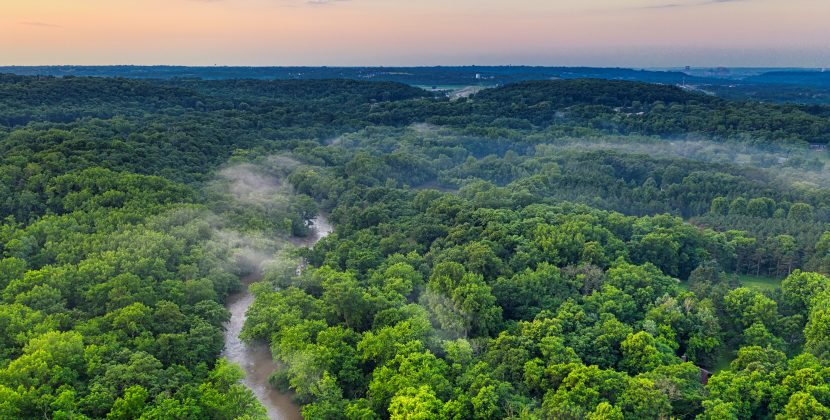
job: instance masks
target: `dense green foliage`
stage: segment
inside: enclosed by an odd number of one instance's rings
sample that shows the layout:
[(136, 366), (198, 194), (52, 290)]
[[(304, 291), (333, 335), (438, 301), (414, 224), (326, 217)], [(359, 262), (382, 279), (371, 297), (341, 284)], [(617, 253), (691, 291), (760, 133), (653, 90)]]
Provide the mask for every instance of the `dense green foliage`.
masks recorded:
[[(538, 149), (535, 156), (519, 156), (513, 152), (476, 159), (457, 149), (455, 160), (433, 168), (427, 156), (429, 135), (403, 132), (388, 143), (374, 130), (343, 138), (337, 146), (340, 163), (327, 173), (297, 171), (291, 176), (296, 188), (330, 203), (338, 232), (317, 245), (306, 257), (321, 269), (298, 276), (271, 276), (275, 286), (260, 288), (245, 331), (250, 339), (270, 339), (275, 356), (289, 366), (276, 381), (295, 390), (309, 417), (335, 417), (342, 412), (365, 415), (367, 407), (380, 416), (400, 417), (427, 410), (440, 417), (463, 418), (523, 416), (557, 418), (605, 417), (609, 411), (626, 418), (681, 417), (722, 418), (724, 411), (743, 418), (780, 414), (788, 417), (799, 410), (825, 410), (827, 383), (795, 385), (797, 370), (822, 377), (827, 361), (816, 306), (829, 282), (825, 276), (797, 272), (795, 239), (785, 234), (772, 236), (763, 228), (820, 233), (802, 238), (813, 259), (825, 254), (827, 215), (817, 216), (810, 204), (787, 204), (787, 211), (778, 211), (778, 200), (804, 200), (827, 206), (823, 190), (788, 190), (737, 167), (606, 153)], [(635, 217), (562, 202), (560, 193), (570, 198), (599, 197), (593, 204), (632, 213), (663, 212), (661, 204), (724, 223), (743, 219), (760, 226), (749, 231), (701, 229), (669, 215)], [(774, 274), (789, 275), (782, 290), (766, 295), (743, 287), (720, 270), (755, 272), (759, 263)], [(461, 185), (454, 193), (408, 188), (403, 184), (421, 179), (418, 172), (395, 164), (416, 161), (423, 172)], [(714, 376), (710, 385), (702, 386), (700, 367), (713, 369), (723, 357), (735, 358), (730, 369)], [(775, 358), (766, 378), (742, 379), (757, 358)], [(727, 195), (753, 202), (737, 209), (727, 200), (725, 212), (719, 209)], [(751, 400), (745, 394), (762, 386), (751, 381), (762, 381), (768, 388)], [(605, 189), (618, 183), (621, 192)]]
[[(265, 414), (249, 390), (239, 383), (240, 369), (221, 359), (226, 296), (239, 288), (240, 269), (231, 237), (305, 235), (319, 205), (337, 228), (311, 250), (297, 251), (309, 266), (298, 275), (293, 258), (269, 265), (242, 333), (246, 339), (267, 341), (284, 368), (273, 376), (274, 385), (292, 389), (307, 418), (821, 418), (830, 415), (830, 204), (823, 154), (808, 151), (799, 141), (828, 141), (830, 122), (800, 107), (729, 102), (664, 86), (590, 80), (523, 83), (485, 91), (468, 100), (450, 101), (401, 84), (345, 81), (168, 81), (0, 76), (0, 418), (258, 418)], [(741, 286), (739, 273), (784, 279), (780, 287), (764, 292)], [(675, 143), (635, 134), (714, 139), (713, 143)], [(702, 373), (729, 364), (703, 384)], [(747, 149), (747, 143), (767, 145), (766, 150)]]
[(830, 78), (827, 73), (813, 70), (799, 71), (782, 71), (758, 69), (731, 69), (727, 76), (713, 74), (712, 69), (695, 68), (684, 71), (628, 69), (624, 68), (498, 66), (378, 67), (240, 67), (218, 66), (205, 67), (159, 66), (66, 66), (0, 66), (0, 73), (28, 75), (123, 77), (140, 79), (207, 80), (251, 79), (268, 80), (291, 80), (346, 79), (397, 82), (439, 90), (472, 86), (490, 87), (531, 80), (574, 79), (594, 78), (598, 79), (634, 81), (682, 86), (732, 100), (752, 100), (777, 103), (815, 104), (830, 104)]
[(477, 96), (486, 110), (500, 116), (526, 120), (536, 125), (549, 125), (561, 120), (612, 132), (684, 137), (690, 134), (699, 134), (722, 139), (738, 138), (771, 142), (784, 141), (805, 141), (813, 143), (827, 143), (830, 139), (830, 126), (826, 119), (812, 114), (801, 107), (748, 102), (738, 104), (706, 95), (686, 92), (676, 87), (587, 79), (552, 82), (526, 82), (483, 92)]

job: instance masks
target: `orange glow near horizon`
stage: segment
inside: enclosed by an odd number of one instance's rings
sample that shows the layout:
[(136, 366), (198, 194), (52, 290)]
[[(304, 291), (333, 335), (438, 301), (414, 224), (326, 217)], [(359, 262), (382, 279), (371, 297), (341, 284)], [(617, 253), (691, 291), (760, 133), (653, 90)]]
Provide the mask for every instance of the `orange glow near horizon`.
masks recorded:
[(772, 66), (830, 67), (830, 2), (823, 0), (591, 0), (574, 1), (518, 0), (507, 1), (485, 0), (420, 1), (373, 0), (0, 0), (0, 65), (95, 64), (264, 65), (378, 65), (491, 64), (660, 66), (691, 65)]

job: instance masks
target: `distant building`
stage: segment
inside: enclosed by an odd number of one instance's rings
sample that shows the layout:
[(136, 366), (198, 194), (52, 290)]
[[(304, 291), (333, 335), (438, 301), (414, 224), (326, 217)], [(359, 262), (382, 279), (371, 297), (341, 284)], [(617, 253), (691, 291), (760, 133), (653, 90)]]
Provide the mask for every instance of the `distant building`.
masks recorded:
[(828, 150), (828, 146), (827, 144), (817, 143), (813, 143), (811, 144), (810, 145), (810, 150), (818, 152), (824, 152)]

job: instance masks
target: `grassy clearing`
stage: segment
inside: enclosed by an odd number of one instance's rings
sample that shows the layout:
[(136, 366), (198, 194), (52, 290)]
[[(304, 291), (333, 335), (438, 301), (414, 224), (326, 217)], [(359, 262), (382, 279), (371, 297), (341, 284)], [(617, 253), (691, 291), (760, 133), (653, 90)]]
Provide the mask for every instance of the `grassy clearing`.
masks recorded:
[[(736, 276), (742, 287), (746, 287), (758, 291), (769, 291), (774, 290), (780, 287), (782, 280), (774, 277), (758, 276), (743, 274), (729, 274), (729, 276)], [(688, 291), (689, 289), (689, 285), (688, 281), (680, 281), (678, 284), (681, 289)]]
[(777, 278), (762, 276), (757, 276), (742, 274), (737, 276), (742, 286), (750, 288), (758, 291), (773, 290), (779, 288), (782, 280)]
[(736, 349), (730, 346), (728, 346), (722, 349), (718, 358), (711, 370), (712, 373), (717, 373), (723, 370), (729, 369), (732, 361), (736, 358)]

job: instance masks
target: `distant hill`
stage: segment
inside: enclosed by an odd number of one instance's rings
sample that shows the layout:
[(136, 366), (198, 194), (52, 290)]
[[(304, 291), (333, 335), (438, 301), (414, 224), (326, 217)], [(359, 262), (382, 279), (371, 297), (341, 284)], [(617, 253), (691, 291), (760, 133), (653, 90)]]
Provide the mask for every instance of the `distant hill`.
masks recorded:
[(235, 80), (304, 80), (337, 79), (396, 82), (438, 91), (457, 91), (469, 86), (492, 87), (527, 81), (586, 79), (601, 79), (652, 83), (683, 86), (733, 100), (745, 100), (767, 102), (818, 105), (830, 103), (830, 73), (823, 73), (817, 70), (795, 69), (722, 69), (730, 77), (723, 77), (714, 70), (701, 71), (695, 67), (687, 70), (671, 69), (650, 69), (578, 67), (506, 66), (442, 66), (420, 67), (244, 67), (222, 66), (200, 67), (176, 66), (0, 66), (0, 73), (32, 76), (80, 77), (85, 76), (186, 81)]
[(570, 124), (621, 134), (644, 134), (668, 137), (700, 135), (710, 138), (756, 141), (826, 143), (830, 140), (830, 125), (825, 115), (826, 107), (805, 107), (754, 102), (734, 101), (666, 85), (637, 82), (594, 79), (575, 79), (551, 81), (527, 81), (482, 91), (469, 99), (474, 114), (480, 117), (480, 126), (490, 119), (519, 127), (519, 121), (542, 127), (560, 124)]
[(748, 83), (783, 84), (790, 84), (814, 86), (830, 87), (830, 72), (810, 71), (788, 71), (786, 72), (770, 72), (747, 78), (744, 81)]
[[(280, 127), (303, 127), (305, 137), (311, 125), (320, 133), (328, 134), (364, 127), (368, 124), (398, 126), (420, 123), (483, 130), (554, 128), (618, 134), (641, 134), (673, 138), (702, 137), (720, 140), (736, 140), (763, 143), (830, 143), (830, 124), (827, 106), (776, 105), (754, 101), (732, 101), (671, 85), (622, 80), (586, 79), (529, 80), (482, 90), (469, 98), (455, 101), (400, 82), (340, 79), (296, 80), (235, 80), (159, 79), (142, 80), (122, 78), (29, 76), (0, 75), (0, 126), (13, 127), (36, 121), (67, 123), (84, 118), (140, 117), (146, 112), (175, 116), (183, 112), (201, 115), (218, 112), (255, 118), (257, 124), (266, 121)], [(307, 118), (320, 118), (315, 125), (303, 121)]]
[(657, 102), (685, 104), (692, 102), (705, 103), (717, 102), (716, 98), (698, 93), (688, 92), (674, 86), (637, 82), (596, 79), (574, 79), (550, 82), (546, 81), (529, 81), (508, 85), (495, 89), (486, 90), (476, 95), (476, 99), (513, 104), (518, 103), (528, 106), (534, 106), (544, 102), (558, 108), (576, 105), (602, 105), (612, 107), (631, 107), (633, 103), (650, 104)]
[(658, 71), (621, 68), (565, 67), (503, 66), (413, 67), (219, 67), (151, 66), (36, 66), (30, 67), (8, 66), (0, 68), (0, 73), (10, 73), (22, 75), (81, 76), (116, 77), (155, 79), (200, 79), (211, 80), (234, 79), (323, 79), (332, 78), (393, 81), (417, 85), (495, 85), (527, 80), (539, 80), (585, 78), (595, 78), (675, 84), (685, 81), (692, 83), (725, 83), (721, 80), (701, 78), (674, 71)]

